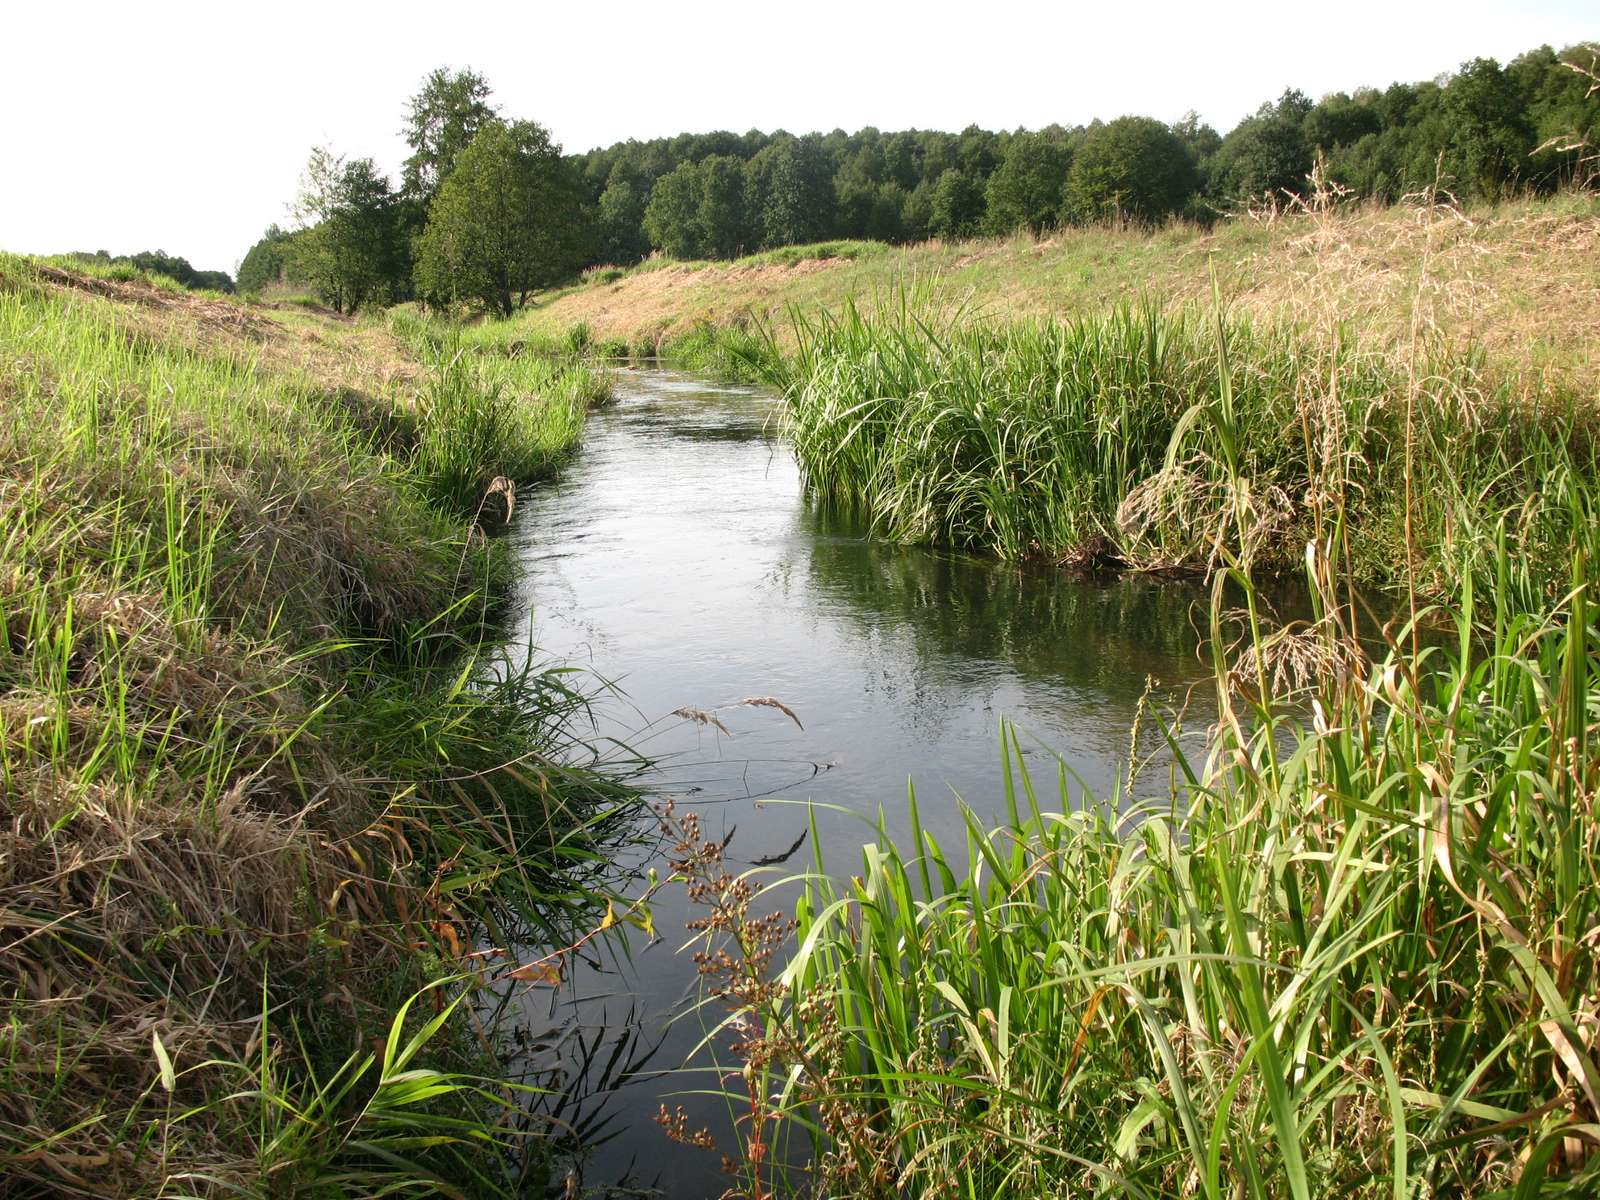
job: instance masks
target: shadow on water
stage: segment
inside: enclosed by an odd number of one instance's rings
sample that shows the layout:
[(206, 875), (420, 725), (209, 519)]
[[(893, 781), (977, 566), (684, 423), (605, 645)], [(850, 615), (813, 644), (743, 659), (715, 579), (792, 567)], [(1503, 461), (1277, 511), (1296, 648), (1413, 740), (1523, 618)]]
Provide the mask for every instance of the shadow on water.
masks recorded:
[[(1126, 782), (1131, 731), (1142, 704), (1185, 713), (1185, 729), (1202, 732), (1215, 715), (1208, 668), (1199, 655), (1208, 597), (1197, 587), (1133, 578), (1083, 580), (1040, 566), (1010, 564), (874, 541), (858, 524), (807, 503), (793, 459), (777, 439), (773, 397), (753, 388), (721, 388), (665, 371), (622, 373), (617, 404), (593, 415), (584, 446), (563, 479), (532, 491), (519, 506), (514, 541), (524, 568), (525, 627), (516, 634), (556, 657), (617, 681), (628, 700), (596, 706), (597, 737), (628, 744), (656, 761), (646, 785), (701, 813), (708, 836), (729, 837), (729, 859), (748, 864), (783, 857), (816, 811), (817, 843), (763, 872), (770, 909), (791, 906), (798, 886), (783, 879), (819, 858), (830, 873), (853, 873), (877, 823), (904, 841), (907, 781), (916, 787), (924, 825), (944, 846), (964, 845), (961, 802), (985, 817), (1001, 813), (998, 742), (1004, 717), (1038, 741), (1034, 755), (1048, 790), (1059, 761), (1094, 794), (1107, 797)], [(590, 1148), (580, 1163), (584, 1187), (652, 1188), (669, 1197), (718, 1196), (728, 1184), (714, 1154), (670, 1142), (652, 1120), (661, 1105), (685, 1107), (692, 1127), (709, 1126), (724, 1150), (735, 1146), (720, 1077), (698, 1045), (720, 1013), (696, 1009), (698, 976), (687, 954), (677, 953), (691, 911), (679, 889), (668, 888), (653, 903), (657, 942), (634, 930), (579, 965), (561, 989), (526, 989), (509, 997), (523, 1041), (514, 1050), (551, 1092), (548, 1113)], [(1147, 721), (1139, 745), (1141, 794), (1164, 792), (1161, 733)], [(619, 857), (619, 870), (660, 867), (659, 847), (649, 843)], [(778, 697), (799, 720), (740, 700)], [(676, 716), (695, 708), (716, 721)]]

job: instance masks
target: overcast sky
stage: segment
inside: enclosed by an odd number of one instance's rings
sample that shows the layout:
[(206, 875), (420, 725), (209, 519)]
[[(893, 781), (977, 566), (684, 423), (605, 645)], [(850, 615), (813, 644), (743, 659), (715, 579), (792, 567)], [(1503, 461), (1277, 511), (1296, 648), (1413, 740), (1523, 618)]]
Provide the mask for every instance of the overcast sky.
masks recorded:
[(30, 252), (165, 249), (202, 268), (231, 270), (268, 223), (283, 222), (309, 147), (323, 143), (352, 156), (370, 155), (396, 175), (405, 150), (398, 133), (406, 100), (433, 66), (471, 67), (487, 75), (504, 114), (538, 120), (572, 153), (624, 139), (724, 129), (992, 128), (1080, 123), (1135, 112), (1173, 122), (1191, 107), (1224, 134), (1242, 116), (1291, 85), (1311, 95), (1436, 76), (1479, 54), (1506, 60), (1525, 49), (1600, 38), (1600, 4), (1593, 0), (1529, 0), (1519, 3), (1342, 0), (1338, 4), (1097, 3), (834, 3), (583, 2), (492, 4), (279, 0), (275, 3), (84, 3), (73, 0), (0, 0), (0, 248)]

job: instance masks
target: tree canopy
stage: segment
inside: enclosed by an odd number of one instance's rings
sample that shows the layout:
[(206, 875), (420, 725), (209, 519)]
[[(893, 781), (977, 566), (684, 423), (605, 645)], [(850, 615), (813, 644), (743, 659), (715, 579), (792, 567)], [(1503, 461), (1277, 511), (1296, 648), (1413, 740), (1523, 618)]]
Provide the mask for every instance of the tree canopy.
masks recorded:
[(1073, 156), (1063, 130), (1052, 133), (1019, 133), (1012, 138), (999, 165), (989, 177), (986, 192), (987, 222), (995, 232), (1007, 232), (1021, 228), (1037, 234), (1055, 225), (1060, 218), (1063, 192)]
[(508, 316), (516, 299), (575, 270), (582, 257), (577, 190), (559, 150), (543, 127), (525, 120), (509, 124), (496, 120), (486, 123), (458, 157), (429, 208), (427, 226), (419, 242), (415, 274), (418, 294), (434, 304), (468, 299)]
[(369, 302), (386, 303), (402, 283), (405, 261), (397, 208), (398, 198), (388, 177), (379, 172), (371, 158), (347, 160), (324, 148), (313, 149), (302, 178), (302, 189), (295, 211), (303, 226), (290, 243), (289, 258), (297, 275), (309, 282), (336, 311), (354, 312)]
[(469, 70), (454, 72), (441, 68), (430, 72), (418, 93), (408, 101), (403, 135), (412, 152), (402, 167), (402, 191), (409, 198), (426, 202), (432, 198), (444, 178), (448, 176), (457, 158), (474, 139), (479, 130), (495, 118), (495, 110), (488, 102), (491, 91), (484, 76)]
[(1198, 171), (1188, 144), (1168, 126), (1147, 117), (1123, 117), (1103, 125), (1089, 127), (1079, 142), (1065, 189), (1064, 211), (1071, 219), (1084, 222), (1110, 217), (1130, 218), (1143, 224), (1159, 221), (1181, 209), (1198, 184)]
[(784, 245), (848, 237), (897, 242), (1029, 231), (1114, 218), (1152, 224), (1176, 215), (1204, 221), (1264, 200), (1277, 204), (1306, 191), (1312, 166), (1353, 194), (1390, 202), (1438, 182), (1465, 201), (1573, 185), (1593, 187), (1600, 169), (1600, 93), (1591, 84), (1598, 53), (1591, 47), (1539, 48), (1504, 64), (1482, 57), (1439, 79), (1335, 92), (1316, 101), (1289, 87), (1222, 136), (1191, 111), (1171, 126), (1143, 115), (1035, 131), (836, 130), (809, 134), (717, 131), (619, 143), (565, 159), (540, 125), (498, 118), (486, 79), (471, 70), (435, 69), (405, 105), (404, 135), (410, 149), (397, 192), (367, 158), (348, 162), (317, 151), (299, 213), (303, 229), (289, 237), (269, 230), (241, 265), (241, 284), (251, 289), (292, 270), (339, 307), (388, 298), (463, 299), (503, 311), (526, 291), (586, 264), (636, 262), (655, 250), (683, 258), (723, 258)]

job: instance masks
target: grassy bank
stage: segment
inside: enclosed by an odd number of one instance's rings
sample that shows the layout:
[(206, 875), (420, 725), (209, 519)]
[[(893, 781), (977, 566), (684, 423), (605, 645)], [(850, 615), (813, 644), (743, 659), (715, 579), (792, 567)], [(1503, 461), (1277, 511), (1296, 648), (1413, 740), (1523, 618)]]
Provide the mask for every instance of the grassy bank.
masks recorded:
[[(829, 502), (861, 512), (880, 534), (900, 541), (951, 544), (1005, 557), (1140, 567), (1214, 569), (1226, 538), (1244, 538), (1259, 568), (1294, 568), (1319, 523), (1331, 522), (1351, 574), (1365, 582), (1416, 586), (1432, 596), (1455, 593), (1467, 571), (1491, 580), (1494, 545), (1483, 537), (1501, 512), (1512, 511), (1508, 536), (1532, 575), (1557, 588), (1569, 566), (1573, 516), (1550, 484), (1600, 481), (1600, 413), (1588, 395), (1532, 375), (1496, 370), (1482, 352), (1423, 339), (1403, 358), (1367, 347), (1345, 331), (1262, 325), (1211, 310), (1124, 306), (1063, 322), (1003, 323), (946, 314), (935, 298), (904, 294), (866, 313), (848, 303), (839, 316), (795, 314), (793, 353), (755, 358), (786, 394), (787, 428), (811, 488)], [(1218, 345), (1223, 346), (1231, 415), (1228, 431), (1188, 437), (1216, 383)], [(1236, 497), (1228, 455), (1236, 455), (1249, 492)]]
[(582, 323), (595, 342), (645, 350), (709, 326), (722, 328), (746, 318), (777, 322), (788, 348), (783, 319), (790, 308), (838, 314), (847, 300), (895, 291), (907, 281), (938, 282), (944, 300), (996, 321), (1092, 315), (1124, 302), (1147, 300), (1163, 310), (1210, 304), (1209, 266), (1214, 265), (1231, 310), (1259, 325), (1294, 324), (1318, 329), (1340, 322), (1374, 350), (1409, 346), (1418, 324), (1451, 342), (1475, 344), (1507, 368), (1556, 371), (1575, 384), (1593, 386), (1600, 364), (1600, 200), (1581, 194), (1472, 210), (1406, 204), (1384, 209), (1348, 208), (1265, 221), (1232, 221), (1208, 230), (1177, 223), (1155, 232), (1099, 227), (1058, 231), (1042, 241), (1027, 236), (895, 248), (869, 243), (823, 244), (725, 263), (680, 263), (657, 259), (627, 271), (595, 270), (577, 284), (540, 295), (516, 324), (554, 336)]
[[(1252, 585), (1275, 545), (1255, 535), (1257, 497), (1274, 483), (1263, 423), (1248, 396), (1248, 335), (1220, 324), (1213, 332), (1210, 381), (1198, 376), (1168, 457), (1197, 465), (1219, 489), (1206, 540), (1215, 580), (1208, 621), (1220, 718), (1202, 755), (1177, 758), (1166, 778), (1131, 776), (1113, 795), (1086, 795), (1064, 763), (1050, 778), (1031, 777), (1015, 735), (1003, 737), (1000, 787), (1010, 818), (994, 830), (969, 814), (966, 847), (942, 847), (921, 831), (901, 846), (879, 834), (857, 867), (818, 862), (788, 944), (782, 925), (750, 916), (756, 880), (732, 875), (693, 819), (669, 816), (677, 870), (711, 911), (710, 989), (736, 1016), (744, 1195), (767, 1196), (785, 1189), (779, 1148), (796, 1134), (812, 1138), (823, 1193), (905, 1197), (1176, 1196), (1589, 1196), (1600, 1183), (1600, 986), (1594, 942), (1600, 923), (1600, 623), (1592, 591), (1600, 542), (1600, 488), (1545, 444), (1519, 445), (1507, 465), (1529, 472), (1510, 493), (1489, 489), (1452, 512), (1453, 537), (1430, 542), (1428, 561), (1455, 584), (1438, 607), (1409, 606), (1380, 632), (1355, 597), (1349, 516), (1373, 486), (1347, 474), (1318, 477), (1299, 555), (1316, 619), (1279, 626)], [(886, 371), (912, 351), (958, 354), (950, 342), (900, 326), (902, 341), (802, 378), (849, 378), (868, 357)], [(1099, 361), (1122, 358), (1116, 319), (1056, 335)], [(1308, 369), (1341, 397), (1364, 395), (1359, 363), (1313, 359)], [(1552, 523), (1549, 555), (1528, 553), (1521, 533), (1531, 507)], [(1441, 458), (1424, 487), (1445, 487), (1451, 463)], [(1005, 363), (1008, 342), (972, 360)], [(1409, 493), (1424, 514), (1420, 468)], [(1478, 465), (1456, 458), (1459, 485)]]
[(0, 259), (0, 785), (0, 1195), (371, 1194), (400, 1181), (450, 1180), (446, 1193), (511, 1191), (517, 1161), (538, 1163), (538, 1143), (521, 1136), (517, 1096), (493, 1079), (488, 1044), (458, 1000), (480, 961), (466, 957), (481, 934), (492, 945), (562, 939), (587, 926), (605, 866), (593, 847), (598, 826), (627, 799), (604, 778), (566, 766), (568, 723), (579, 703), (553, 676), (491, 666), (495, 610), (509, 571), (504, 547), (482, 533), (521, 483), (553, 470), (578, 434), (595, 384), (580, 372), (444, 352), (418, 354), (386, 327), (242, 305), (133, 279), (99, 278), (9, 257)]
[[(792, 1002), (774, 1017), (767, 1081), (795, 1106), (784, 1115), (823, 1131), (822, 1173), (834, 1190), (885, 1196), (1586, 1196), (1600, 1183), (1593, 932), (1600, 915), (1594, 745), (1600, 726), (1600, 639), (1589, 598), (1595, 537), (1576, 550), (1570, 598), (1533, 615), (1470, 598), (1450, 610), (1455, 645), (1423, 656), (1399, 645), (1369, 669), (1312, 672), (1303, 688), (1256, 688), (1250, 652), (1218, 681), (1236, 716), (1215, 735), (1205, 761), (1183, 762), (1178, 782), (1096, 799), (1057, 779), (1030, 779), (1017, 742), (1005, 747), (1004, 782), (1012, 818), (997, 830), (970, 819), (967, 852), (948, 855), (930, 841), (870, 845), (853, 884), (816, 880), (800, 913), (799, 948), (782, 968)], [(1351, 647), (1336, 626), (1307, 632), (1303, 653), (1336, 663)], [(1285, 716), (1286, 705), (1314, 700), (1316, 719)]]
[[(1389, 314), (1339, 320), (1265, 319), (1219, 284), (1208, 304), (1124, 303), (1062, 320), (1003, 320), (913, 287), (875, 305), (804, 308), (747, 353), (744, 334), (710, 335), (783, 388), (797, 456), (823, 501), (859, 510), (885, 535), (1000, 553), (1206, 571), (1214, 584), (1207, 625), (1220, 718), (1198, 756), (1173, 739), (1174, 768), (1092, 797), (1063, 764), (1049, 779), (1030, 776), (1019, 739), (1006, 735), (998, 785), (1010, 818), (996, 830), (969, 816), (965, 847), (941, 847), (921, 831), (900, 846), (879, 833), (858, 865), (818, 862), (793, 929), (750, 915), (759, 880), (733, 874), (692, 816), (667, 815), (677, 872), (709, 911), (708, 988), (732, 1011), (743, 1194), (767, 1197), (786, 1189), (783, 1148), (810, 1144), (822, 1193), (888, 1197), (1193, 1196), (1590, 1196), (1600, 1185), (1600, 984), (1594, 942), (1600, 923), (1600, 620), (1593, 592), (1600, 534), (1597, 414), (1581, 356), (1537, 367), (1541, 348), (1515, 341), (1476, 345), (1437, 319), (1445, 289), (1422, 262), (1406, 302)], [(1289, 569), (1304, 576), (1314, 619), (1280, 624), (1254, 582)], [(1400, 616), (1381, 624), (1360, 598), (1372, 583), (1388, 586)]]

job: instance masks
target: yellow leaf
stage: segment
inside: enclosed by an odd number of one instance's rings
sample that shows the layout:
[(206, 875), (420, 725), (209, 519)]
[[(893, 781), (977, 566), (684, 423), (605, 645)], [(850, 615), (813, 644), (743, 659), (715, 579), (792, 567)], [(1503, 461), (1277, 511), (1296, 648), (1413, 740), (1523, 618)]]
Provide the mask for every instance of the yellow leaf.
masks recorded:
[(164, 1089), (170, 1093), (175, 1089), (175, 1073), (172, 1061), (157, 1031), (152, 1030), (152, 1047), (158, 1063), (160, 1081)]
[(559, 985), (562, 981), (562, 967), (560, 958), (551, 958), (522, 965), (509, 972), (509, 978), (553, 986)]

